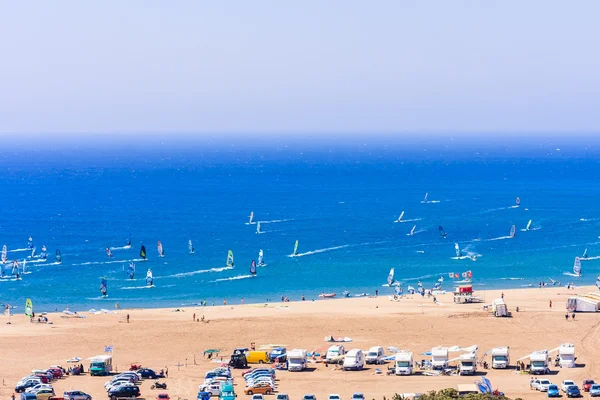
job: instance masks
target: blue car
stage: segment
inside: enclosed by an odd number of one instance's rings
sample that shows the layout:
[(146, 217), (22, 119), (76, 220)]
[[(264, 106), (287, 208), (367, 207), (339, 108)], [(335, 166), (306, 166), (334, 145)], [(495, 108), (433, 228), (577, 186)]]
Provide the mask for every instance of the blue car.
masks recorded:
[(566, 390), (567, 397), (571, 398), (572, 397), (580, 397), (581, 395), (580, 391), (578, 387), (574, 385), (571, 385), (567, 387), (567, 392)]
[(552, 384), (552, 385), (549, 386), (547, 391), (547, 395), (549, 398), (552, 397), (561, 397), (559, 389), (557, 385)]
[(592, 384), (589, 391), (591, 397), (596, 397), (600, 396), (600, 384)]

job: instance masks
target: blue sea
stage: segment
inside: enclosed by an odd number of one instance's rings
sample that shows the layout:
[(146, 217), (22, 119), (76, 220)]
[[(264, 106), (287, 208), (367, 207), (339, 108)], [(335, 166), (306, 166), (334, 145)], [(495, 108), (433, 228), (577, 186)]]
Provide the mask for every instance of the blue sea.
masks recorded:
[[(593, 285), (600, 270), (600, 187), (597, 183), (600, 158), (589, 145), (530, 140), (524, 144), (515, 139), (510, 144), (454, 142), (441, 137), (438, 144), (381, 139), (372, 143), (312, 140), (308, 143), (271, 139), (266, 144), (179, 142), (168, 146), (158, 140), (139, 147), (134, 139), (112, 146), (109, 140), (90, 146), (45, 144), (36, 146), (16, 145), (1, 151), (0, 244), (7, 244), (9, 260), (27, 258), (27, 239), (31, 235), (39, 253), (43, 244), (49, 249), (47, 262), (27, 262), (29, 272), (20, 281), (0, 280), (0, 302), (21, 306), (30, 297), (38, 310), (81, 310), (120, 307), (173, 307), (198, 303), (206, 298), (207, 303), (280, 301), (280, 297), (316, 299), (319, 293), (391, 293), (392, 289), (383, 287), (391, 267), (405, 287), (421, 281), (429, 288), (443, 275), (445, 289), (453, 286), (447, 275), (472, 270), (475, 289), (523, 287), (553, 280)], [(582, 262), (583, 277), (569, 276), (576, 256), (581, 256), (586, 248), (590, 259)], [(258, 268), (257, 277), (250, 277), (249, 266), (262, 248), (267, 266)], [(132, 249), (114, 249), (112, 260), (106, 256), (105, 247), (124, 247), (131, 234)], [(455, 258), (455, 243), (478, 260)], [(265, 233), (256, 235), (256, 225), (246, 225), (251, 211)], [(146, 269), (153, 270), (155, 288), (145, 288)], [(125, 270), (133, 259), (136, 265), (136, 279), (128, 279)], [(228, 250), (234, 251), (235, 268), (224, 269)], [(101, 297), (99, 288), (103, 276), (108, 280), (108, 298)], [(147, 248), (148, 261), (138, 261), (141, 244)], [(53, 262), (56, 248), (62, 252), (62, 264)], [(158, 257), (157, 240), (163, 243), (165, 257)], [(507, 238), (512, 224), (518, 227), (515, 238)], [(289, 257), (297, 239), (299, 257)], [(188, 252), (188, 239), (194, 242), (195, 254)], [(404, 210), (405, 223), (393, 223)], [(437, 229), (441, 224), (448, 235), (444, 239)], [(530, 231), (522, 231), (529, 220), (533, 220)], [(415, 235), (407, 235), (415, 224)], [(429, 202), (421, 203), (427, 192)]]

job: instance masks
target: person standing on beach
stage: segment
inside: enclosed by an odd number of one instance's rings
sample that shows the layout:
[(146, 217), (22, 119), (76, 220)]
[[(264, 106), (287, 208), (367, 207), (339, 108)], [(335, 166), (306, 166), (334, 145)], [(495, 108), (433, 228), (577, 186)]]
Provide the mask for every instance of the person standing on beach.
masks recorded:
[(565, 318), (568, 322), (569, 316), (568, 311), (565, 315)]
[(195, 323), (196, 319), (196, 315), (194, 312), (193, 316), (193, 320)]
[(501, 298), (504, 299), (504, 294), (502, 291), (501, 296)]
[(550, 300), (549, 303), (549, 308), (552, 308), (552, 300)]
[(244, 298), (241, 299), (241, 304), (244, 305)]
[(572, 316), (572, 320), (575, 320), (575, 313), (573, 310)]
[(126, 317), (127, 323), (131, 322), (130, 321), (130, 316), (128, 313)]
[(165, 367), (165, 377), (168, 378), (168, 367)]
[(225, 298), (223, 301), (223, 305), (227, 305), (227, 302)]
[(375, 292), (375, 296), (378, 296), (378, 289), (376, 289)]

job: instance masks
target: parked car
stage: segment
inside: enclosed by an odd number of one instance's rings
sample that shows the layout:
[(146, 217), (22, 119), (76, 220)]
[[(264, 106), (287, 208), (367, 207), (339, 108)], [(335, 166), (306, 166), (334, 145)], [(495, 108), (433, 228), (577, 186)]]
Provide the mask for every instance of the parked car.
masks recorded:
[(270, 376), (260, 376), (255, 378), (251, 378), (246, 381), (246, 385), (249, 386), (258, 383), (269, 383), (272, 387), (276, 384)]
[(116, 389), (108, 392), (108, 396), (111, 400), (115, 400), (125, 398), (138, 398), (141, 394), (138, 386), (134, 385), (126, 385), (128, 386), (123, 386)]
[(151, 379), (164, 378), (164, 374), (157, 373), (153, 370), (149, 368), (142, 368), (137, 371), (137, 374), (143, 379)]
[(306, 394), (303, 396), (303, 400), (317, 400), (316, 396), (313, 394)]
[(250, 395), (257, 394), (261, 394), (270, 395), (274, 390), (274, 389), (270, 384), (266, 383), (259, 383), (255, 385), (247, 387), (244, 391), (245, 394)]
[(39, 390), (45, 388), (53, 389), (53, 386), (48, 384), (38, 384), (38, 385), (28, 388), (24, 391), (27, 393), (35, 393)]
[(156, 398), (156, 400), (170, 400), (170, 397), (168, 393), (159, 393)]
[(580, 397), (581, 395), (579, 388), (575, 385), (570, 385), (572, 386), (568, 386), (566, 391), (567, 397), (571, 398), (572, 397)]
[(253, 368), (243, 372), (242, 375), (244, 377), (251, 374), (259, 372), (267, 372), (271, 374), (274, 380), (276, 377), (276, 370), (273, 368)]
[(80, 391), (64, 391), (63, 396), (64, 400), (92, 400), (92, 397), (84, 392)]
[(575, 382), (572, 380), (564, 380), (561, 385), (561, 390), (566, 393), (569, 386), (576, 386)]
[(583, 391), (588, 392), (589, 392), (592, 385), (595, 384), (594, 380), (591, 380), (587, 379), (589, 380), (584, 380), (582, 386)]
[(547, 379), (540, 379), (539, 382), (538, 386), (538, 390), (541, 392), (547, 392), (548, 389), (551, 384), (552, 386), (552, 383)]
[(264, 398), (262, 394), (254, 394), (253, 396), (252, 394), (251, 400), (264, 400)]
[(276, 400), (290, 400), (288, 395), (286, 394), (278, 394), (276, 398)]
[(42, 388), (35, 393), (36, 397), (37, 400), (47, 400), (55, 396), (54, 390), (51, 387), (50, 389), (46, 388)]
[(18, 393), (24, 392), (27, 388), (33, 387), (42, 383), (40, 379), (36, 377), (26, 377), (17, 383), (15, 387), (15, 392)]
[(354, 393), (352, 397), (352, 400), (365, 400), (364, 394), (362, 393)]
[(534, 379), (530, 380), (530, 389), (535, 390), (539, 390), (539, 379)]
[(337, 394), (330, 394), (328, 398), (328, 400), (341, 400), (340, 396)]
[(106, 390), (107, 392), (116, 390), (122, 387), (131, 386), (135, 386), (136, 384), (132, 382), (126, 382), (120, 381), (106, 387)]
[(547, 395), (549, 398), (552, 397), (561, 397), (561, 395), (558, 386), (554, 384), (553, 384), (548, 387)]
[(34, 393), (30, 393), (22, 392), (20, 396), (20, 400), (37, 400), (37, 398), (35, 394)]
[(207, 392), (211, 394), (211, 396), (219, 396), (221, 387), (220, 383), (211, 383), (209, 384), (203, 384), (198, 387), (198, 391), (201, 392)]
[(247, 368), (248, 366), (247, 360), (245, 354), (241, 353), (239, 354), (233, 354), (231, 357), (228, 365), (233, 368)]
[(600, 396), (600, 384), (592, 384), (589, 391), (591, 397), (596, 397)]
[(107, 391), (126, 384), (135, 385), (135, 383), (130, 380), (120, 380), (122, 379), (119, 380), (106, 382), (104, 386)]

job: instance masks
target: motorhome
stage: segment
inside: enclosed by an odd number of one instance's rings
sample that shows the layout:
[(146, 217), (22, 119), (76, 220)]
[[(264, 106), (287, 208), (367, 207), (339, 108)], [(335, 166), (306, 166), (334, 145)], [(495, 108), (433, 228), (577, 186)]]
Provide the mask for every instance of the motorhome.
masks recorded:
[(344, 359), (343, 365), (343, 369), (347, 371), (348, 370), (362, 370), (364, 366), (365, 362), (364, 354), (361, 349), (351, 349), (346, 355)]
[(574, 344), (566, 343), (565, 344), (561, 344), (558, 350), (559, 359), (560, 367), (565, 368), (575, 368), (575, 349)]
[(548, 364), (548, 351), (543, 350), (541, 351), (536, 351), (530, 355), (530, 370), (532, 374), (545, 374), (549, 371)]
[(89, 359), (90, 363), (89, 372), (91, 376), (104, 376), (109, 375), (112, 371), (112, 355), (98, 355)]
[(383, 347), (379, 346), (375, 346), (377, 347), (371, 347), (367, 353), (366, 358), (366, 363), (369, 364), (379, 364), (383, 363), (385, 355)]
[(395, 355), (394, 364), (394, 371), (396, 375), (412, 375), (414, 362), (413, 357), (413, 353), (408, 351), (404, 352), (400, 352)]
[(492, 369), (507, 369), (510, 363), (509, 351), (509, 347), (507, 346), (505, 347), (499, 347), (492, 349)]
[(438, 347), (431, 350), (431, 355), (432, 359), (431, 360), (432, 368), (438, 370), (447, 368), (448, 364), (448, 348), (442, 347)]
[(344, 355), (345, 354), (345, 350), (343, 345), (333, 345), (328, 348), (326, 355), (326, 359), (329, 363), (330, 362), (337, 360), (339, 357)]
[(475, 351), (470, 353), (466, 353), (459, 356), (459, 375), (472, 375), (476, 373), (477, 367), (477, 359)]
[(506, 304), (505, 305), (504, 299), (500, 298), (501, 299), (495, 299), (492, 303), (492, 311), (495, 317), (505, 317), (509, 316)]
[(293, 349), (287, 353), (288, 371), (301, 371), (305, 369), (307, 365), (307, 351), (303, 349)]

